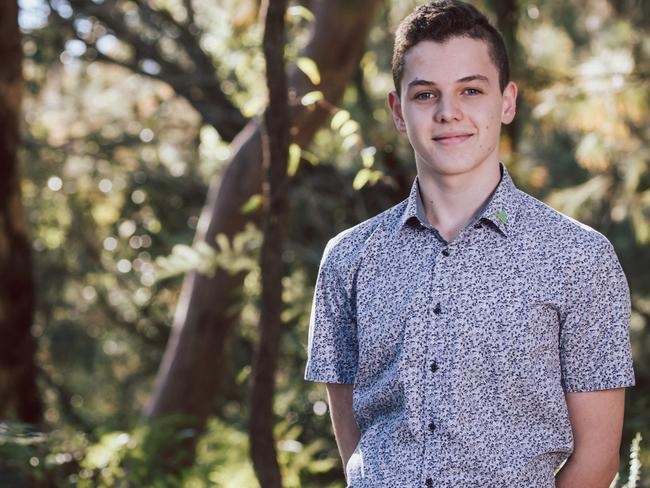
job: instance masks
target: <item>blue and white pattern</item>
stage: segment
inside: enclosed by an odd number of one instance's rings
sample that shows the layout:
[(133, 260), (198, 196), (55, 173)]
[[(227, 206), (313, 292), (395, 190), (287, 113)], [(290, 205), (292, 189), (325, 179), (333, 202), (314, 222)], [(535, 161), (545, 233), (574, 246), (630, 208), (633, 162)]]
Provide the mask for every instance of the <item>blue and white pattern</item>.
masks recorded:
[(630, 299), (628, 286), (613, 247), (602, 234), (556, 211), (516, 188), (505, 167), (501, 164), (502, 178), (494, 193), (475, 219), (449, 244), (425, 221), (416, 178), (408, 200), (332, 238), (325, 251), (317, 282), (311, 318), (306, 379), (319, 382), (353, 384), (353, 407), (362, 438), (345, 470), (351, 488), (408, 487), (534, 487), (554, 488), (554, 472), (573, 450), (573, 439), (564, 393), (625, 387), (635, 385), (629, 338)]

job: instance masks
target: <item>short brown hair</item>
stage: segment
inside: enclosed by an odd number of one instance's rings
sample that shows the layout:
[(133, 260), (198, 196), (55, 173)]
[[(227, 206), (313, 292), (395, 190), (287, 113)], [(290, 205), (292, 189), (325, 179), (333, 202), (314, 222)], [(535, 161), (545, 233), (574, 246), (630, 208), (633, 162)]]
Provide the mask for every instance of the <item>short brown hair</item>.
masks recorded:
[(400, 86), (404, 70), (405, 57), (408, 50), (420, 42), (426, 40), (443, 43), (454, 37), (466, 37), (487, 42), (490, 59), (497, 68), (499, 75), (499, 84), (502, 92), (509, 81), (509, 63), (507, 51), (503, 38), (497, 29), (491, 25), (487, 17), (473, 6), (460, 0), (442, 0), (429, 2), (414, 9), (400, 24), (396, 32), (392, 61), (392, 71), (395, 87), (399, 97), (400, 91)]

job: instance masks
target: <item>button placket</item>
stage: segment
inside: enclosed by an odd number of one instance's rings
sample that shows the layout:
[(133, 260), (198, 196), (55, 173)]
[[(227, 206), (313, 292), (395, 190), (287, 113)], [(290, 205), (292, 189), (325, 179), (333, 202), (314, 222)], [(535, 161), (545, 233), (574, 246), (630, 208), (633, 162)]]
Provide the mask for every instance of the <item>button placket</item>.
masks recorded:
[(422, 426), (424, 430), (425, 454), (425, 460), (422, 466), (426, 486), (433, 486), (433, 479), (427, 476), (437, 467), (435, 463), (443, 440), (439, 434), (440, 423), (445, 421), (441, 418), (442, 412), (438, 410), (444, 402), (442, 384), (444, 377), (439, 371), (441, 367), (440, 358), (444, 351), (439, 350), (448, 331), (446, 326), (447, 318), (447, 308), (449, 289), (447, 282), (450, 275), (449, 270), (452, 262), (449, 257), (451, 253), (448, 244), (439, 247), (433, 258), (434, 262), (429, 305), (430, 319), (426, 360), (430, 372), (425, 376), (424, 381), (426, 393), (422, 412)]
[(452, 245), (446, 244), (440, 246), (434, 256), (434, 264), (431, 276), (432, 280), (429, 306), (431, 320), (430, 324), (429, 343), (426, 352), (427, 366), (430, 372), (426, 376), (425, 384), (426, 398), (424, 405), (422, 422), (425, 430), (425, 461), (422, 475), (432, 482), (426, 482), (426, 486), (433, 486), (433, 480), (427, 477), (436, 467), (437, 454), (443, 440), (440, 434), (440, 428), (444, 426), (444, 416), (445, 404), (449, 401), (444, 398), (445, 389), (443, 385), (446, 381), (445, 375), (441, 371), (444, 367), (445, 351), (439, 348), (444, 347), (445, 338), (450, 332), (448, 322), (452, 319), (449, 310), (451, 288), (449, 284), (450, 277), (453, 276), (453, 265), (458, 262), (451, 256), (456, 254), (457, 242)]

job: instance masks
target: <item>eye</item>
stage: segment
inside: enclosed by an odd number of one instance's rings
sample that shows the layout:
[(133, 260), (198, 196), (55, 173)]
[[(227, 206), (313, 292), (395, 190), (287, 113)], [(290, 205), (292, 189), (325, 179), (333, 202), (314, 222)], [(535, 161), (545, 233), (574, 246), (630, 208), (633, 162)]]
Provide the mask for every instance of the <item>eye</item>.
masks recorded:
[(436, 96), (431, 92), (420, 92), (413, 96), (414, 100), (426, 101), (432, 99)]
[(466, 88), (463, 93), (474, 96), (474, 95), (478, 95), (482, 93), (482, 91), (478, 89), (474, 88)]

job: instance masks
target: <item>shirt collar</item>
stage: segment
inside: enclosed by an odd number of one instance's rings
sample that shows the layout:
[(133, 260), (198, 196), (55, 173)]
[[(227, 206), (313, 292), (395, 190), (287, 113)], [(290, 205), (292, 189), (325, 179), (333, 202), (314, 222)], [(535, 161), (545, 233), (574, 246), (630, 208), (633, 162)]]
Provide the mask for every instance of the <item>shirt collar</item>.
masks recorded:
[(502, 177), (500, 182), (480, 218), (489, 220), (506, 236), (513, 230), (519, 204), (518, 191), (507, 169), (504, 164), (500, 162)]
[[(481, 209), (477, 215), (472, 221), (472, 223), (485, 219), (491, 222), (506, 236), (512, 228), (515, 220), (518, 204), (517, 189), (504, 164), (500, 162), (501, 175), (501, 179), (488, 201)], [(417, 176), (414, 181), (408, 198), (405, 209), (400, 220), (400, 227), (407, 223), (417, 221), (426, 227), (430, 226), (426, 218), (426, 215), (422, 201), (419, 186), (419, 180)]]
[(404, 226), (406, 223), (410, 223), (418, 220), (421, 224), (426, 225), (426, 219), (423, 221), (418, 208), (421, 206), (421, 200), (419, 188), (419, 178), (416, 176), (411, 188), (409, 195), (406, 202), (406, 207), (400, 220), (400, 228)]

